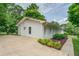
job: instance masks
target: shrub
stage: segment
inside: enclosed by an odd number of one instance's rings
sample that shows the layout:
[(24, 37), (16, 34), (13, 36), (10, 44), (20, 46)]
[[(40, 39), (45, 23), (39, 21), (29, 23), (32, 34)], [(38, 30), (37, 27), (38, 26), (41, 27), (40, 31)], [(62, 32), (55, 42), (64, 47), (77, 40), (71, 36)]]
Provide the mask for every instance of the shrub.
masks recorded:
[(52, 47), (54, 46), (54, 42), (50, 41), (47, 43), (47, 46)]
[(41, 42), (41, 39), (38, 39), (38, 42)]
[(61, 43), (57, 41), (57, 42), (46, 39), (39, 39), (38, 42), (44, 45), (46, 45), (50, 47), (53, 47), (57, 49), (60, 49), (62, 45), (61, 44)]
[(40, 39), (37, 41), (44, 45), (48, 44), (46, 43), (50, 41), (47, 39)]
[(77, 36), (79, 39), (79, 34)]
[(59, 42), (55, 42), (54, 44), (54, 48), (59, 49), (61, 48), (61, 43)]
[(54, 36), (53, 34), (53, 39), (58, 39), (56, 40), (65, 39), (67, 36), (65, 34), (55, 34)]
[(70, 34), (66, 33), (68, 32), (64, 32), (64, 36), (65, 34), (66, 36)]
[(47, 44), (50, 40), (46, 39), (44, 39)]

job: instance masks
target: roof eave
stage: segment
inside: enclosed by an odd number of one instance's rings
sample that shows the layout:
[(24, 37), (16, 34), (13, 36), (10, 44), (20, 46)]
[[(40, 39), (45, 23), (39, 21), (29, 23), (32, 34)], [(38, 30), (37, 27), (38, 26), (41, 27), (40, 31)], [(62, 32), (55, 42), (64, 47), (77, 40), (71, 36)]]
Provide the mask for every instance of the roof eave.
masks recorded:
[(41, 23), (45, 23), (47, 21), (37, 20), (33, 18), (28, 17), (24, 17), (23, 19), (18, 22), (16, 26), (19, 26), (23, 21), (27, 19), (27, 20), (31, 20), (36, 21)]

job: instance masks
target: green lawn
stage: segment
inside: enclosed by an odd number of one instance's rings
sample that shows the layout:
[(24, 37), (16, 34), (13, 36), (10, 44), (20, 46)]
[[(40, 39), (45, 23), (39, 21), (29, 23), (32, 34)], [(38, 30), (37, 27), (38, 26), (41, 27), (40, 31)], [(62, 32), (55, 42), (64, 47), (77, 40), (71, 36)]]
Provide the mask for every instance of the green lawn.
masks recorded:
[[(0, 36), (7, 35), (7, 33), (5, 32), (0, 32)], [(9, 35), (18, 35), (15, 33), (9, 33)]]
[(74, 50), (74, 54), (75, 56), (79, 56), (79, 38), (75, 37), (76, 38), (72, 38)]

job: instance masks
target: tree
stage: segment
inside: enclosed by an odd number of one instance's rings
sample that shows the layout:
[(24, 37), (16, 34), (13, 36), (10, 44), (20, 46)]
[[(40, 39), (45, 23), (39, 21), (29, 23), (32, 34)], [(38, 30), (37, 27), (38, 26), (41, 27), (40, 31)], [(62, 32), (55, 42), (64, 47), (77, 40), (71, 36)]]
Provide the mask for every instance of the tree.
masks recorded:
[(5, 16), (6, 18), (6, 13), (7, 5), (2, 3), (0, 5), (0, 32), (4, 32), (5, 30), (6, 23), (6, 19)]
[(22, 7), (13, 3), (9, 4), (11, 3), (4, 4), (6, 3), (2, 3), (1, 5), (0, 3), (0, 31), (2, 32), (6, 32), (7, 34), (12, 33), (16, 33), (17, 29), (16, 24), (16, 22), (22, 18), (23, 16), (22, 12), (24, 11)]
[(59, 23), (54, 21), (53, 21), (49, 23), (46, 23), (45, 25), (46, 27), (53, 28), (53, 30), (57, 30), (61, 29), (61, 27)]
[(61, 31), (61, 26), (58, 22), (52, 21), (51, 23), (53, 30), (54, 35), (56, 33), (62, 32)]
[(75, 24), (73, 25), (79, 27), (79, 3), (74, 3), (69, 7), (68, 12), (68, 20), (73, 24)]
[(23, 15), (22, 16), (23, 8), (21, 6), (14, 4), (7, 4), (8, 6), (6, 12), (6, 27), (5, 25), (7, 34), (12, 33), (16, 33), (17, 32), (17, 28), (16, 25), (17, 21), (21, 19)]
[(72, 35), (78, 35), (79, 33), (79, 27), (75, 27), (71, 22), (66, 23), (68, 24), (62, 24), (62, 25), (64, 28), (64, 30), (67, 34)]
[(54, 30), (58, 30), (62, 28), (61, 27), (59, 23), (54, 21), (51, 22), (52, 25)]
[(29, 4), (29, 8), (28, 6), (24, 13), (24, 16), (30, 17), (42, 20), (45, 20), (45, 16), (43, 15), (38, 11), (39, 7), (34, 3), (33, 2), (30, 6)]
[(74, 34), (73, 31), (74, 31), (74, 27), (70, 21), (69, 23), (68, 23), (64, 25), (64, 31), (70, 35)]

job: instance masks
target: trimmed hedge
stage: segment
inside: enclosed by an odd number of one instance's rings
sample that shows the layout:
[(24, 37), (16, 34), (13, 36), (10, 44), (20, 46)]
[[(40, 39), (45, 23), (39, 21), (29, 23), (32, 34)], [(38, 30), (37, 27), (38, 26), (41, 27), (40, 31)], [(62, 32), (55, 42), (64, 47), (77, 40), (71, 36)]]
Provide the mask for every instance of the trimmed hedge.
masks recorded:
[(54, 34), (53, 37), (53, 39), (55, 39), (59, 40), (67, 38), (67, 35), (63, 34)]

